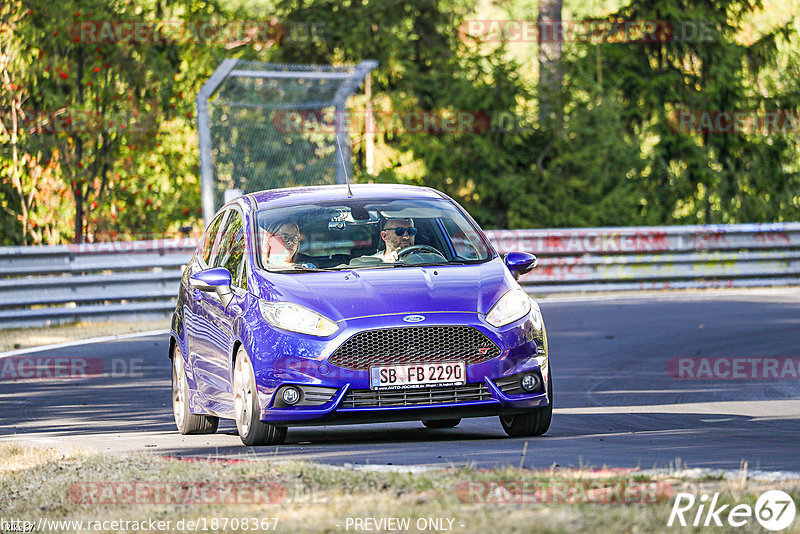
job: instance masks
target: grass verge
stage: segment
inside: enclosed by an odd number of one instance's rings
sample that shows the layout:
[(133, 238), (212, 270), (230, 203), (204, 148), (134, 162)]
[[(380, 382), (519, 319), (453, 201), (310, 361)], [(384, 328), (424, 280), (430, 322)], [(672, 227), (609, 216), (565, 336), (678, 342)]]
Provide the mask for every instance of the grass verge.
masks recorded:
[(170, 323), (168, 318), (154, 320), (138, 321), (90, 322), (80, 322), (44, 327), (20, 328), (0, 330), (0, 353), (19, 349), (75, 341), (88, 338), (165, 329), (169, 328)]
[[(33, 449), (6, 443), (0, 445), (0, 519), (32, 522), (33, 526), (46, 517), (51, 532), (75, 532), (75, 525), (57, 524), (53, 521), (84, 521), (82, 531), (151, 532), (155, 521), (163, 521), (164, 531), (247, 532), (349, 532), (373, 530), (412, 532), (658, 532), (666, 531), (675, 493), (720, 494), (719, 504), (755, 504), (760, 494), (769, 489), (783, 489), (800, 503), (800, 481), (762, 482), (747, 480), (691, 479), (670, 475), (649, 475), (623, 470), (523, 469), (480, 470), (465, 468), (403, 472), (331, 467), (300, 462), (180, 460), (142, 454), (110, 457), (82, 449), (63, 455), (51, 449)], [(678, 531), (763, 532), (754, 518), (742, 528), (674, 528)], [(654, 488), (645, 499), (631, 488)], [(799, 519), (786, 531), (800, 532)], [(545, 490), (537, 498), (536, 488)]]

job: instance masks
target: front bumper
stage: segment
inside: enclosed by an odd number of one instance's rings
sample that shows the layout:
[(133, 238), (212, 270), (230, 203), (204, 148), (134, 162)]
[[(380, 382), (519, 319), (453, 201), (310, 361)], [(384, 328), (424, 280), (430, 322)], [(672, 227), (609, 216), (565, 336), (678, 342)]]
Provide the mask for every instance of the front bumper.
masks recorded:
[(488, 391), (486, 400), (446, 402), (420, 403), (405, 405), (379, 406), (344, 406), (347, 395), (352, 389), (349, 384), (336, 391), (331, 401), (319, 406), (311, 407), (296, 406), (290, 407), (269, 407), (262, 410), (262, 421), (274, 424), (292, 426), (327, 424), (344, 424), (378, 422), (388, 422), (437, 419), (480, 417), (496, 415), (507, 415), (524, 412), (534, 408), (546, 406), (550, 403), (550, 393), (544, 384), (540, 390), (532, 394), (518, 395), (505, 395), (491, 379), (485, 378), (483, 383)]
[[(388, 328), (405, 325), (401, 322), (402, 317), (382, 317), (379, 324), (368, 318), (349, 321), (332, 340), (324, 341), (304, 340), (302, 353), (305, 357), (298, 356), (298, 350), (289, 350), (273, 359), (267, 373), (256, 371), (261, 407), (261, 421), (288, 426), (405, 421), (427, 419), (462, 418), (514, 414), (549, 405), (551, 396), (548, 386), (548, 364), (546, 335), (538, 345), (532, 334), (532, 324), (529, 316), (499, 330), (487, 325), (479, 314), (447, 313), (431, 317), (426, 323), (432, 325), (469, 325), (481, 331), (501, 348), (500, 355), (486, 362), (466, 366), (466, 386), (480, 389), (481, 395), (454, 399), (442, 394), (449, 386), (431, 388), (433, 402), (418, 402), (390, 405), (383, 403), (368, 405), (351, 402), (355, 394), (360, 398), (370, 397), (369, 372), (336, 367), (328, 364), (327, 357), (350, 336), (369, 328)], [(286, 384), (314, 389), (318, 404), (313, 406), (284, 406), (277, 398), (277, 391)], [(534, 373), (540, 377), (540, 387), (532, 393), (506, 395), (496, 381), (522, 373)], [(420, 390), (407, 390), (412, 396)], [(320, 402), (319, 398), (330, 398), (325, 402)], [(320, 396), (320, 390), (328, 394)]]

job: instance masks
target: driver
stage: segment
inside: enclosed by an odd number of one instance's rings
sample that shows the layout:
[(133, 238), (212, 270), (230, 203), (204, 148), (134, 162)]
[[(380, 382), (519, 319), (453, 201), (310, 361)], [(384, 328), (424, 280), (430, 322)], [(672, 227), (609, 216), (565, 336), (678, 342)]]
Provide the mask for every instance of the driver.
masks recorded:
[(409, 218), (394, 218), (384, 221), (381, 237), (385, 244), (385, 250), (377, 253), (372, 256), (380, 258), (384, 263), (393, 263), (399, 261), (398, 252), (404, 248), (414, 245), (417, 230), (413, 225), (413, 219)]

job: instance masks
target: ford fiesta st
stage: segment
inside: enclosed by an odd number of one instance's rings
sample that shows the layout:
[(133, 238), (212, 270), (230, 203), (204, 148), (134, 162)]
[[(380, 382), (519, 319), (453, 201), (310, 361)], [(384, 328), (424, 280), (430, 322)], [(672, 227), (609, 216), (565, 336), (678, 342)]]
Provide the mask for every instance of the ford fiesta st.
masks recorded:
[(514, 251), (500, 257), (472, 218), (455, 201), (435, 190), (420, 187), (370, 184), (351, 187), (327, 186), (282, 189), (248, 194), (225, 205), (211, 221), (183, 276), (171, 327), (170, 348), (174, 418), (181, 434), (214, 433), (220, 417), (234, 419), (244, 445), (283, 443), (289, 426), (419, 420), (428, 428), (456, 427), (466, 417), (498, 416), (508, 436), (539, 436), (548, 430), (552, 416), (553, 393), (545, 328), (539, 307), (520, 287), (516, 278), (536, 266), (534, 255)]

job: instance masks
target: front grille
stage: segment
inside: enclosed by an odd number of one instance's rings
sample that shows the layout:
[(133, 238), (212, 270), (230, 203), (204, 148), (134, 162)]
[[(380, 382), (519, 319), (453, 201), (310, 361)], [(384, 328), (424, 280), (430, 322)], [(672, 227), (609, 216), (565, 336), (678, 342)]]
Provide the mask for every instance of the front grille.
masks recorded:
[(367, 370), (372, 366), (459, 361), (463, 361), (468, 365), (485, 362), (500, 355), (500, 348), (485, 335), (476, 329), (468, 326), (425, 326), (382, 329), (359, 332), (347, 340), (329, 357), (328, 362), (333, 365), (351, 370)]
[(492, 398), (485, 383), (472, 383), (459, 386), (428, 387), (393, 390), (380, 390), (356, 389), (348, 391), (341, 404), (340, 408), (373, 407), (402, 406), (437, 404), (450, 404), (486, 400)]
[(520, 382), (521, 375), (514, 375), (512, 376), (494, 380), (495, 383), (502, 392), (507, 395), (517, 395), (527, 393), (523, 389)]
[(320, 387), (304, 385), (300, 387), (303, 391), (303, 399), (296, 405), (305, 406), (320, 406), (331, 401), (337, 390), (336, 388)]
[[(292, 406), (321, 406), (332, 401), (334, 396), (338, 390), (337, 388), (305, 385), (296, 385), (292, 384), (291, 386), (300, 389), (302, 392), (301, 400)], [(289, 406), (283, 400), (281, 392), (285, 388), (281, 387), (276, 392), (273, 403), (273, 408), (284, 408)]]

